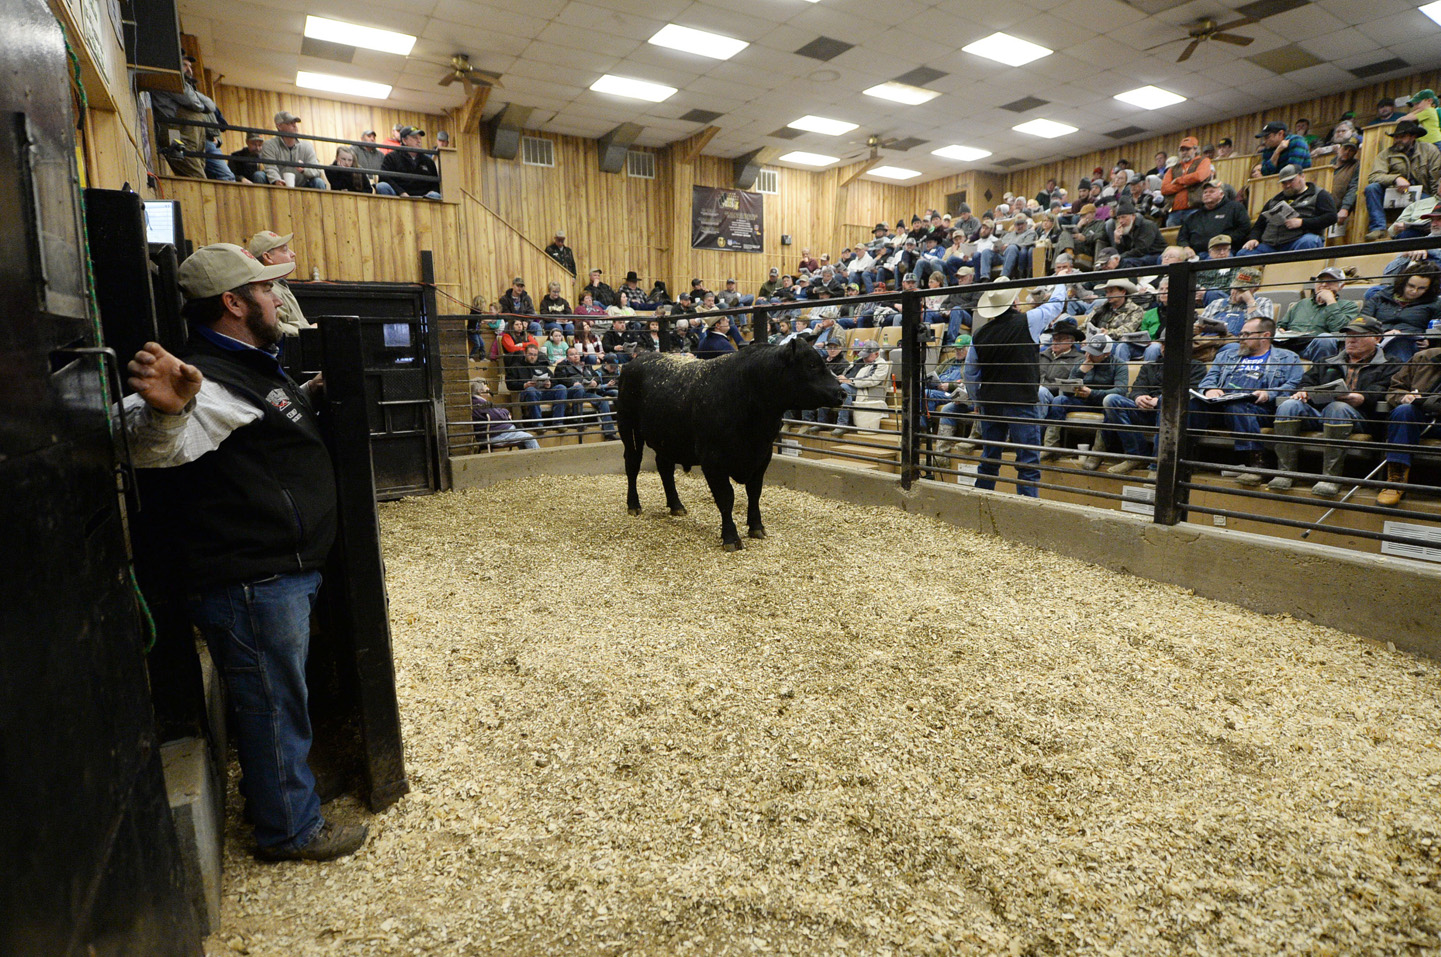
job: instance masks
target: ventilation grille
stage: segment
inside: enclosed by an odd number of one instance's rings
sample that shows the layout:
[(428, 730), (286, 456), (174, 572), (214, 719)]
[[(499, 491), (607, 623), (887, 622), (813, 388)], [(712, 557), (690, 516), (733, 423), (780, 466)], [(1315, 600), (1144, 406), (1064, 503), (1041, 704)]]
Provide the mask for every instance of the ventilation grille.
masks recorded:
[(1027, 96), (1006, 104), (1002, 104), (999, 108), (1018, 113), (1026, 112), (1051, 102), (1034, 96)]
[(1406, 60), (1394, 57), (1392, 58), (1349, 70), (1356, 78), (1365, 79), (1406, 68), (1410, 65)]
[(759, 172), (755, 185), (756, 191), (766, 194), (779, 194), (779, 172), (775, 169), (762, 168)]
[(992, 165), (1004, 168), (1009, 168), (1023, 164), (1028, 161), (1024, 158), (1013, 157), (992, 161)]
[(1145, 129), (1134, 125), (1130, 125), (1118, 129), (1107, 132), (1105, 135), (1111, 138), (1121, 140), (1136, 136), (1147, 132)]
[(522, 161), (524, 165), (548, 167), (555, 167), (553, 143), (549, 139), (537, 137), (522, 136)]
[(648, 152), (629, 150), (627, 154), (627, 176), (634, 178), (651, 179), (656, 179), (655, 164), (655, 154)]

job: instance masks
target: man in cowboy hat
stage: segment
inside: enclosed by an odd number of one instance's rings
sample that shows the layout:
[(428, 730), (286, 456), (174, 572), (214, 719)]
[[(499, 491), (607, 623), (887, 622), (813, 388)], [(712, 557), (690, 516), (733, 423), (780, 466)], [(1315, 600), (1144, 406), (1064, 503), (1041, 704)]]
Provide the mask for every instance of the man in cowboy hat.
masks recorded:
[(1377, 155), (1363, 192), (1368, 215), (1368, 241), (1387, 240), (1384, 202), (1387, 191), (1391, 189), (1406, 191), (1415, 186), (1421, 186), (1422, 196), (1435, 196), (1441, 177), (1441, 149), (1419, 139), (1425, 131), (1415, 120), (1404, 120), (1388, 133), (1393, 140), (1389, 147)]
[(1131, 344), (1119, 342), (1121, 336), (1141, 330), (1145, 311), (1136, 299), (1139, 294), (1139, 288), (1132, 280), (1124, 278), (1114, 278), (1107, 281), (1103, 288), (1105, 298), (1091, 313), (1088, 324), (1094, 331), (1107, 333), (1121, 348), (1117, 352), (1117, 358), (1122, 362), (1129, 361), (1132, 353)]
[[(1015, 449), (1017, 476), (1020, 482), (1039, 482), (1038, 457), (1039, 434), (1037, 401), (1039, 378), (1037, 339), (1031, 330), (1027, 315), (1015, 307), (1019, 289), (986, 290), (975, 311), (981, 327), (974, 333), (967, 367), (974, 370), (974, 388), (970, 389), (981, 417), (1003, 417), (1019, 421), (998, 421), (982, 418), (980, 435), (985, 445), (975, 487), (993, 491), (1003, 449), (995, 443), (1006, 441), (1029, 447)], [(1037, 487), (1017, 483), (1017, 494), (1037, 497)]]

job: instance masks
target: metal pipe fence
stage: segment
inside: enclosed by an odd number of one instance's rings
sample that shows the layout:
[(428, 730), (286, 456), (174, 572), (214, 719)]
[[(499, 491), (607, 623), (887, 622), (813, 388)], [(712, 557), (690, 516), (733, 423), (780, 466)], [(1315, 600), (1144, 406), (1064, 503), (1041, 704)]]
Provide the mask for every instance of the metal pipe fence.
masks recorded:
[[(1313, 294), (1321, 267), (1359, 262), (1335, 297), (1363, 317), (1378, 312), (1395, 276), (1374, 264), (1406, 252), (1441, 248), (1441, 240), (1428, 238), (1211, 260), (811, 300), (759, 303), (686, 318), (712, 323), (721, 315), (748, 318), (754, 343), (785, 319), (804, 319), (802, 337), (841, 337), (853, 372), (858, 342), (876, 342), (890, 368), (883, 401), (855, 394), (841, 407), (788, 413), (776, 442), (776, 451), (895, 472), (906, 489), (919, 481), (951, 481), (1147, 513), (1155, 523), (1220, 522), (1291, 537), (1322, 532), (1325, 543), (1441, 561), (1441, 425), (1423, 416), (1419, 439), (1398, 441), (1394, 409), (1378, 398), (1415, 348), (1416, 328), (1386, 325), (1381, 336), (1290, 330), (1283, 317)], [(1014, 290), (1027, 319), (1046, 318), (1035, 331), (1036, 368), (1028, 357), (1014, 369), (992, 361), (958, 374), (948, 335), (957, 328), (977, 335), (987, 324), (974, 307), (979, 294)], [(1038, 367), (1044, 350), (1064, 351), (1048, 336), (1056, 321), (1073, 320), (1081, 343), (1122, 315), (1129, 323), (1138, 304), (1148, 312), (1153, 336), (1113, 336), (1109, 349), (1087, 364), (1081, 351), (1066, 374), (1042, 379)], [(1305, 377), (1339, 355), (1343, 377), (1359, 373), (1359, 363), (1345, 364), (1349, 339), (1361, 355), (1368, 337), (1382, 340), (1372, 358), (1387, 367), (1385, 386), (1323, 383)], [(990, 385), (1041, 382), (1034, 408), (976, 402), (977, 381)], [(1233, 386), (1262, 362), (1284, 365), (1286, 374), (1269, 388)], [(1259, 268), (1274, 276), (1250, 283), (1250, 298), (1229, 291), (1241, 267)], [(954, 393), (935, 388), (937, 367), (948, 357), (947, 379), (962, 381)], [(1144, 285), (1122, 291), (1106, 309), (1106, 285), (1119, 279)], [(1388, 473), (1387, 457), (1412, 459), (1406, 480)], [(685, 349), (670, 333), (676, 314), (656, 317), (669, 347)], [(1096, 389), (1096, 367), (1116, 362), (1109, 384)], [(898, 302), (901, 311), (878, 318), (866, 305)], [(1247, 397), (1210, 402), (1211, 385)], [(1304, 383), (1312, 388), (1305, 403), (1286, 404)], [(1234, 270), (1224, 285), (1204, 275), (1220, 269)], [(1251, 320), (1281, 321), (1279, 334), (1271, 337), (1265, 323)], [(1401, 494), (1400, 502), (1375, 501), (1388, 491)], [(1150, 409), (1136, 404), (1141, 395), (1155, 396)]]

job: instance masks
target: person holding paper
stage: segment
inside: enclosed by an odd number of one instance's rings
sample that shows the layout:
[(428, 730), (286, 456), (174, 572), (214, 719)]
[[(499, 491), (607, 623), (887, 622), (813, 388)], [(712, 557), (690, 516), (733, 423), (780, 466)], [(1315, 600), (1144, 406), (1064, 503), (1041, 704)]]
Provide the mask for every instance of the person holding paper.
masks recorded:
[(1441, 176), (1441, 149), (1419, 138), (1425, 132), (1416, 120), (1404, 120), (1388, 133), (1393, 143), (1376, 157), (1363, 192), (1368, 215), (1367, 241), (1380, 241), (1388, 239), (1384, 201), (1389, 190), (1405, 191), (1419, 185), (1423, 197), (1436, 195)]
[(1273, 417), (1278, 403), (1291, 397), (1299, 385), (1303, 372), (1299, 357), (1290, 351), (1273, 346), (1275, 323), (1271, 319), (1258, 317), (1245, 321), (1237, 342), (1222, 348), (1202, 381), (1192, 403), (1193, 422), (1199, 429), (1220, 425), (1236, 435), (1235, 449), (1244, 455), (1248, 469), (1237, 477), (1242, 485), (1259, 486), (1263, 478), (1251, 469), (1264, 468), (1260, 438), (1262, 425)]
[(1286, 165), (1279, 173), (1280, 192), (1266, 201), (1238, 255), (1322, 248), (1325, 231), (1337, 222), (1336, 205), (1330, 193), (1307, 181), (1302, 169), (1295, 165)]
[[(1313, 362), (1303, 378), (1298, 391), (1278, 406), (1274, 426), (1275, 435), (1295, 437), (1319, 423), (1327, 440), (1342, 440), (1359, 431), (1372, 432), (1372, 426), (1379, 418), (1378, 407), (1400, 365), (1389, 361), (1379, 346), (1384, 330), (1376, 319), (1362, 316), (1346, 324), (1341, 331), (1345, 337), (1342, 351), (1324, 361)], [(1323, 478), (1312, 487), (1312, 494), (1330, 499), (1340, 494), (1340, 486), (1334, 479), (1343, 473), (1345, 448), (1329, 445), (1323, 447)], [(1285, 441), (1275, 446), (1279, 470), (1296, 472), (1301, 444)], [(1285, 491), (1294, 487), (1292, 478), (1277, 475), (1267, 484), (1270, 491)]]

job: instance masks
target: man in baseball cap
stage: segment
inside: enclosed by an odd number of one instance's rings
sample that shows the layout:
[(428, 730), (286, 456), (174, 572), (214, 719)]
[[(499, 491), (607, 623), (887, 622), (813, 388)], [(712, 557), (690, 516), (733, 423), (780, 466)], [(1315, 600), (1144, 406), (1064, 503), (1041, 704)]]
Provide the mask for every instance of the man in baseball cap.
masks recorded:
[(1178, 226), (1201, 206), (1203, 185), (1211, 180), (1215, 172), (1210, 159), (1198, 152), (1199, 142), (1194, 136), (1187, 136), (1180, 141), (1178, 162), (1166, 169), (1162, 177), (1161, 192), (1167, 199), (1169, 209), (1165, 226)]
[[(297, 259), (296, 253), (289, 245), (295, 234), (280, 234), (272, 230), (261, 230), (251, 237), (246, 247), (251, 256), (265, 266), (288, 265), (293, 269)], [(280, 298), (279, 320), (283, 335), (296, 337), (301, 329), (313, 326), (305, 317), (287, 282), (277, 278), (273, 291)]]
[(266, 141), (261, 150), (260, 157), (266, 181), (271, 185), (300, 186), (328, 190), (329, 184), (320, 167), (320, 161), (311, 142), (296, 137), (301, 119), (293, 113), (282, 110), (273, 116), (278, 135)]
[(264, 265), (233, 244), (214, 244), (198, 250), (181, 265), (177, 275), (192, 332), (183, 361), (152, 341), (128, 364), (133, 395), (125, 400), (124, 415), (134, 463), (156, 491), (135, 521), (138, 540), (164, 543), (154, 549), (155, 572), (177, 583), (192, 621), (204, 636), (226, 686), (257, 857), (264, 861), (330, 860), (353, 853), (365, 840), (367, 828), (326, 822), (307, 759), (311, 741), (306, 680), (311, 611), (338, 526), (334, 469), (311, 400), (319, 382), (296, 385), (276, 358), (281, 333), (271, 284), (294, 269), (293, 263)]
[(1279, 171), (1280, 192), (1268, 199), (1254, 222), (1247, 240), (1236, 255), (1321, 248), (1324, 244), (1324, 232), (1337, 222), (1336, 204), (1330, 193), (1307, 181), (1303, 169), (1295, 165), (1287, 165)]
[(1308, 168), (1311, 164), (1309, 146), (1303, 136), (1288, 133), (1286, 124), (1279, 121), (1267, 122), (1255, 138), (1262, 140), (1261, 162), (1251, 170), (1252, 177), (1274, 175), (1285, 166), (1293, 165), (1300, 169)]

